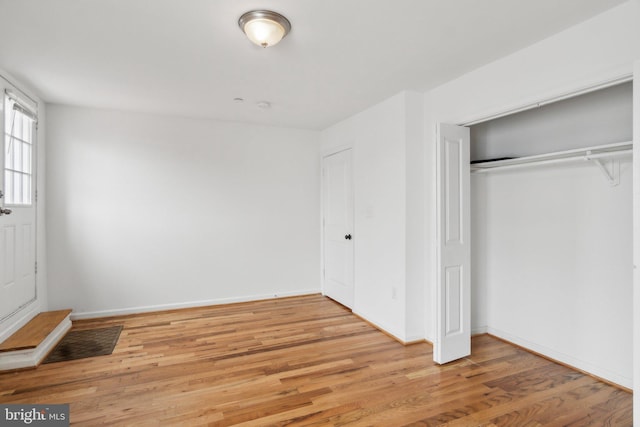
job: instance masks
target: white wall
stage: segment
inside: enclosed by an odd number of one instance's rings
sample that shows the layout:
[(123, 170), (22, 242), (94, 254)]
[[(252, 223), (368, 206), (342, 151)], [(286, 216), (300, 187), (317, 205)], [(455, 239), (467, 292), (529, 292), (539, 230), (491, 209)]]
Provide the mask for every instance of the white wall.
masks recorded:
[(632, 140), (632, 81), (540, 107), (471, 126), (471, 161), (504, 157), (518, 157), (620, 142), (628, 142)]
[[(45, 249), (46, 243), (46, 227), (45, 218), (46, 200), (45, 171), (46, 149), (47, 145), (45, 136), (46, 122), (46, 107), (35, 92), (6, 72), (0, 69), (0, 93), (3, 98), (5, 89), (9, 89), (20, 94), (21, 92), (27, 95), (38, 103), (38, 113), (39, 123), (36, 138), (36, 187), (38, 194), (38, 198), (36, 206), (37, 223), (36, 236), (38, 273), (36, 277), (36, 298), (34, 302), (29, 304), (15, 314), (0, 322), (0, 343), (6, 339), (40, 312), (48, 310), (47, 295), (47, 261)], [(5, 145), (0, 138), (0, 147)], [(3, 113), (0, 122), (3, 126)]]
[(406, 150), (406, 291), (406, 341), (423, 340), (425, 335), (424, 326), (425, 320), (425, 288), (426, 272), (425, 267), (427, 243), (425, 239), (426, 235), (425, 211), (427, 207), (425, 203), (425, 175), (424, 160), (425, 156), (423, 120), (424, 116), (423, 106), (423, 96), (413, 92), (406, 92), (405, 120)]
[(354, 312), (373, 322), (401, 339), (405, 339), (405, 260), (406, 252), (404, 231), (406, 222), (405, 163), (404, 93), (374, 106), (356, 116), (357, 126), (357, 136), (354, 149), (354, 205), (355, 215), (354, 254), (355, 295)]
[[(423, 337), (422, 310), (412, 310), (413, 316), (408, 316), (407, 306), (416, 302), (422, 304), (423, 245), (418, 241), (408, 240), (408, 230), (423, 226), (421, 211), (423, 198), (419, 195), (421, 188), (416, 184), (409, 198), (407, 191), (407, 180), (421, 176), (422, 129), (421, 122), (421, 97), (418, 93), (403, 92), (321, 132), (322, 150), (326, 154), (348, 145), (353, 148), (354, 180), (354, 255), (355, 301), (353, 311), (405, 342)], [(407, 209), (415, 206), (419, 208), (408, 218)]]
[[(484, 261), (473, 260), (474, 275), (481, 274), (492, 282), (472, 279), (473, 329), (486, 329), (533, 349), (626, 386), (631, 384), (630, 350), (631, 330), (629, 301), (630, 241), (619, 235), (630, 220), (623, 206), (629, 207), (629, 177), (624, 175), (621, 186), (608, 192), (591, 190), (605, 184), (599, 172), (587, 169), (569, 169), (555, 173), (547, 169), (544, 178), (538, 176), (542, 171), (526, 172), (515, 179), (515, 175), (491, 176), (483, 183), (476, 181), (473, 190), (476, 194), (475, 214), (487, 216), (473, 218), (474, 239), (485, 239), (488, 253), (472, 255), (487, 257), (484, 272), (477, 267)], [(636, 32), (636, 4), (629, 2), (565, 31), (441, 86), (425, 94), (425, 125), (427, 152), (428, 199), (435, 205), (435, 126), (437, 122), (462, 123), (544, 100), (631, 73), (633, 61), (640, 50)], [(557, 233), (565, 226), (598, 228), (588, 240), (584, 235), (590, 231), (572, 227), (571, 234), (558, 234), (557, 239), (578, 239), (557, 245), (566, 251), (546, 269), (554, 274), (550, 277), (534, 275), (535, 283), (521, 275), (515, 278), (515, 273), (526, 265), (515, 265), (499, 239), (487, 240), (489, 236), (508, 236), (517, 231), (522, 242), (534, 245), (522, 259), (541, 263), (549, 261), (547, 251), (557, 254), (548, 243), (533, 242), (528, 226), (542, 221), (535, 214), (540, 208), (532, 204), (534, 200), (549, 204), (551, 199), (558, 207), (556, 216), (546, 220)], [(434, 337), (435, 291), (435, 251), (429, 246), (431, 289), (427, 296), (432, 315), (426, 317), (427, 338)], [(582, 213), (579, 220), (571, 222), (571, 197), (579, 198), (590, 210)], [(612, 196), (619, 198), (612, 207), (621, 206), (622, 212), (603, 212), (595, 209), (602, 199), (607, 203)], [(433, 211), (427, 208), (429, 241), (435, 239), (435, 220)], [(594, 248), (595, 237), (620, 245), (616, 247)], [(511, 267), (498, 280), (502, 258), (511, 261)], [(606, 264), (585, 267), (581, 262), (596, 259), (607, 260)], [(615, 231), (610, 231), (609, 221), (617, 215), (623, 215)], [(532, 210), (515, 212), (508, 198)], [(566, 329), (557, 325), (579, 328), (568, 335)], [(545, 193), (536, 186), (545, 184), (549, 191)], [(617, 328), (602, 330), (603, 326), (616, 324)], [(508, 219), (500, 215), (503, 211), (512, 213)], [(588, 350), (585, 344), (586, 337), (590, 337)], [(514, 280), (519, 280), (520, 287), (514, 287)], [(496, 232), (498, 222), (504, 228)], [(579, 294), (576, 286), (585, 286)], [(528, 192), (532, 199), (523, 198)], [(568, 191), (577, 193), (568, 197)]]
[(218, 303), (320, 291), (319, 274), (319, 191), (318, 132), (205, 120), (200, 120), (52, 105), (48, 107), (47, 136), (51, 148), (47, 163), (47, 185), (50, 202), (47, 209), (49, 270), (49, 301), (53, 308), (73, 307), (77, 317), (141, 311), (151, 309)]
[(472, 277), (475, 289), (485, 291), (487, 296), (474, 304), (476, 328), (484, 326), (490, 332), (628, 387), (632, 385), (632, 168), (629, 156), (621, 162), (620, 185), (612, 187), (594, 164), (586, 163), (567, 164), (472, 175), (473, 250), (474, 266)]

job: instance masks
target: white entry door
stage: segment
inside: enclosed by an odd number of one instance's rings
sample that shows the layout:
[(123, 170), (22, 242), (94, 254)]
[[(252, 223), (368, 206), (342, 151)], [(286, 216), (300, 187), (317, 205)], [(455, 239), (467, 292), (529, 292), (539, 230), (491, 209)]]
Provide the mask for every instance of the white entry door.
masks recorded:
[(438, 126), (437, 157), (437, 284), (437, 302), (436, 339), (434, 343), (434, 361), (441, 364), (464, 357), (470, 354), (470, 191), (470, 133), (468, 128), (444, 124)]
[(354, 284), (353, 269), (354, 255), (353, 210), (352, 166), (352, 150), (349, 149), (323, 157), (322, 173), (323, 201), (323, 293), (333, 299), (352, 309), (354, 301)]
[(3, 136), (1, 145), (0, 164), (2, 171), (0, 178), (0, 189), (2, 196), (0, 203), (0, 320), (9, 316), (36, 298), (35, 266), (36, 222), (36, 215), (34, 191), (35, 181), (35, 157), (36, 115), (26, 104), (22, 104), (8, 94), (4, 94), (2, 121)]

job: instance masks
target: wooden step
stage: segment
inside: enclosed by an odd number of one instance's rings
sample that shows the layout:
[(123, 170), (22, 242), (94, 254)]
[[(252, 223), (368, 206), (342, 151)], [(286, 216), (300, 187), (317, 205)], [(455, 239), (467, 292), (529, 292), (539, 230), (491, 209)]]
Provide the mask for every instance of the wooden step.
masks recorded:
[(22, 350), (34, 349), (44, 341), (73, 310), (60, 310), (40, 313), (32, 319), (24, 326), (0, 344), (0, 353)]

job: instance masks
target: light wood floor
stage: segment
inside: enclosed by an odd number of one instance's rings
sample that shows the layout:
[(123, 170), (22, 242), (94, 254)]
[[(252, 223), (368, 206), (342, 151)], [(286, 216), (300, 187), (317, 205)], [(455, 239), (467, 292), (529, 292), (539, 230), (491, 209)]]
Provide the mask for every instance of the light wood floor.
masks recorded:
[(315, 425), (394, 426), (632, 426), (632, 395), (485, 335), (473, 339), (473, 356), (441, 367), (433, 364), (430, 344), (403, 346), (361, 320), (341, 306), (319, 295), (88, 321), (73, 322), (76, 329), (120, 324), (125, 325), (113, 355), (44, 365), (34, 370), (0, 374), (0, 403), (70, 403), (72, 425), (185, 425), (306, 426)]

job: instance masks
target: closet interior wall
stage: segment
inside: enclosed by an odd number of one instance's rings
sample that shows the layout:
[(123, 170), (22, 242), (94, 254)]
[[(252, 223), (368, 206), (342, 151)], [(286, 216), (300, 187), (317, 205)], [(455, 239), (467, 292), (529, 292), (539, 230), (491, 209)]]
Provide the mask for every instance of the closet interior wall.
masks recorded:
[[(472, 250), (472, 327), (475, 333), (488, 332), (626, 387), (632, 387), (632, 170), (631, 155), (619, 157), (619, 184), (612, 185), (591, 160), (471, 174)], [(626, 83), (481, 124), (471, 127), (471, 161), (508, 157), (520, 157), (628, 141), (632, 141), (632, 84)], [(610, 167), (611, 159), (602, 162)]]

